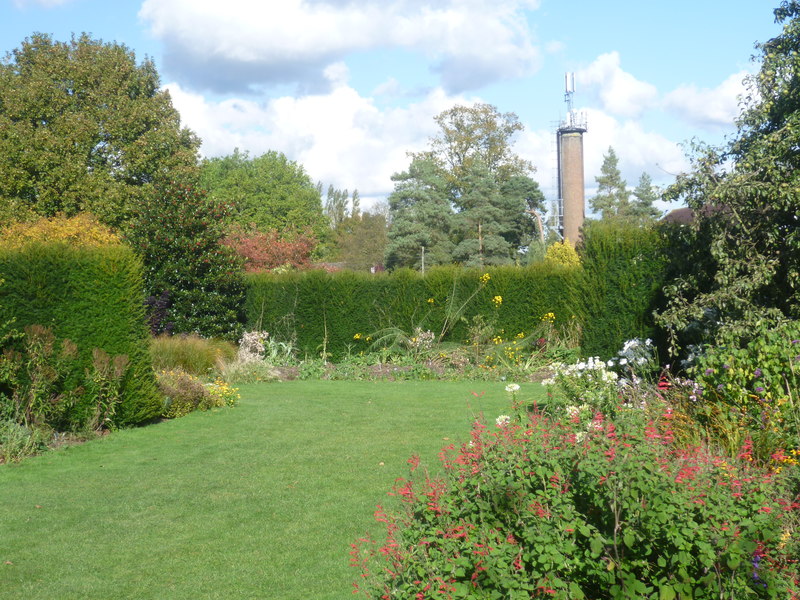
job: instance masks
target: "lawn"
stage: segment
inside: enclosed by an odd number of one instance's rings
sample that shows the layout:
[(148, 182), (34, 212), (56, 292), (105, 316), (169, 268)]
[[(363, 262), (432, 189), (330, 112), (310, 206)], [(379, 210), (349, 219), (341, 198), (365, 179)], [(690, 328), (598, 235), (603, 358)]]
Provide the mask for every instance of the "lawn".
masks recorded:
[[(434, 469), (439, 466), (435, 455), (442, 446), (465, 438), (473, 414), (483, 411), (489, 420), (508, 410), (509, 398), (501, 382), (358, 382), (298, 381), (243, 386), (241, 406), (186, 417), (144, 428), (121, 431), (104, 438), (0, 468), (0, 598), (53, 599), (188, 598), (349, 599), (354, 574), (348, 566), (349, 542), (368, 531), (378, 532), (371, 517), (377, 503), (392, 503), (386, 495), (396, 478), (407, 474), (406, 460), (415, 452)], [(525, 397), (541, 393), (539, 384), (528, 384), (521, 392)]]

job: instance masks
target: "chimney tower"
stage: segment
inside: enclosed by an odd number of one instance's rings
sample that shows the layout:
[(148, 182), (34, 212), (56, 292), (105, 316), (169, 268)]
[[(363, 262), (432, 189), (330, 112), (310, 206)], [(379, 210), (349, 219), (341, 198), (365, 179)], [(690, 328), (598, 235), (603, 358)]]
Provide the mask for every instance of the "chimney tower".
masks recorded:
[(557, 163), (559, 230), (562, 240), (569, 240), (574, 246), (580, 241), (580, 230), (583, 225), (585, 213), (584, 165), (583, 150), (583, 135), (587, 130), (586, 114), (577, 114), (573, 107), (573, 98), (575, 90), (575, 80), (574, 73), (565, 73), (565, 100), (567, 104), (567, 116), (557, 130)]

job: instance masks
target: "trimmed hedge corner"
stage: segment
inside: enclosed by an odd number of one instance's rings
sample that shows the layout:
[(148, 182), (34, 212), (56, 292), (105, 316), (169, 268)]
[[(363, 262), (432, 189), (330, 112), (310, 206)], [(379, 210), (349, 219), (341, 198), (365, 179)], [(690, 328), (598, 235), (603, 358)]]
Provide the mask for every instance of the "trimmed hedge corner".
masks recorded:
[[(80, 386), (93, 366), (93, 350), (100, 349), (110, 356), (127, 356), (127, 367), (120, 383), (120, 401), (111, 423), (117, 426), (137, 424), (157, 417), (162, 410), (162, 401), (157, 390), (149, 354), (149, 339), (143, 307), (142, 264), (129, 247), (117, 244), (95, 247), (76, 247), (62, 242), (48, 243), (40, 242), (17, 248), (0, 248), (0, 278), (6, 281), (0, 288), (0, 322), (11, 317), (15, 319), (14, 327), (20, 330), (29, 325), (39, 325), (50, 329), (58, 340), (69, 339), (76, 345), (79, 359), (73, 363), (66, 379), (71, 391)], [(87, 411), (88, 394), (84, 394), (73, 409), (77, 415)]]

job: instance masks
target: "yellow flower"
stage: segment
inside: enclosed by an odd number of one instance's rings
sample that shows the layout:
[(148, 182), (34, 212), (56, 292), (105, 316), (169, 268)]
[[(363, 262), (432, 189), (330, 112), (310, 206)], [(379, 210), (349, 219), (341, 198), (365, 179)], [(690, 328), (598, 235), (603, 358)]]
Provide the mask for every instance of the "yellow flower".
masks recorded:
[(491, 278), (489, 274), (488, 273), (484, 273), (480, 278), (480, 283), (483, 285), (485, 285)]
[(496, 308), (500, 306), (502, 304), (503, 300), (502, 296), (498, 295), (497, 295), (492, 298), (492, 301)]
[(435, 302), (434, 297), (433, 299), (432, 297), (427, 299), (427, 303), (432, 304), (436, 303)]
[(354, 340), (360, 340), (362, 338), (362, 334), (360, 333), (356, 333), (353, 337)]

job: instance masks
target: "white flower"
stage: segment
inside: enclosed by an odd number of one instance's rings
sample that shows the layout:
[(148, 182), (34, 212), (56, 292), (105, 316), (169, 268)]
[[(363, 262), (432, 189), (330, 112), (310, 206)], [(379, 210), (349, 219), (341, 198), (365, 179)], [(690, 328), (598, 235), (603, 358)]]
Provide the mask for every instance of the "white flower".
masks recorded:
[(566, 411), (569, 418), (573, 419), (579, 416), (581, 410), (580, 408), (576, 406), (571, 405), (566, 407)]
[(611, 359), (607, 361), (607, 365), (609, 368), (613, 367), (615, 363), (614, 363), (613, 359)]
[(544, 386), (551, 386), (555, 384), (555, 380), (552, 378), (547, 378), (542, 380), (541, 384)]
[(502, 427), (508, 424), (511, 420), (510, 416), (506, 415), (500, 415), (496, 420), (496, 424), (498, 427)]
[(518, 384), (514, 383), (509, 384), (505, 386), (505, 391), (510, 393), (514, 393), (518, 391), (519, 391), (520, 387)]
[(625, 365), (628, 363), (628, 360), (625, 358), (621, 358), (619, 362), (620, 366)]

